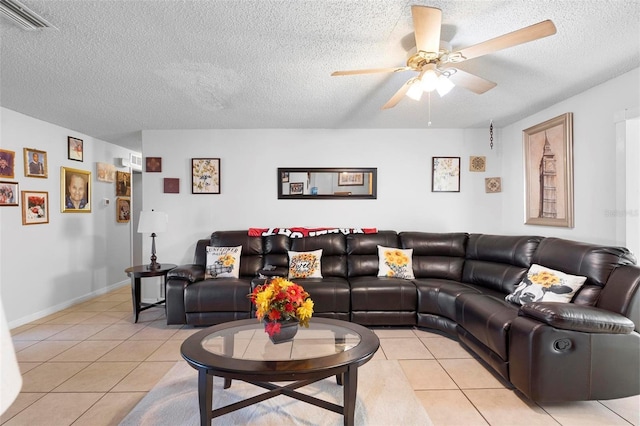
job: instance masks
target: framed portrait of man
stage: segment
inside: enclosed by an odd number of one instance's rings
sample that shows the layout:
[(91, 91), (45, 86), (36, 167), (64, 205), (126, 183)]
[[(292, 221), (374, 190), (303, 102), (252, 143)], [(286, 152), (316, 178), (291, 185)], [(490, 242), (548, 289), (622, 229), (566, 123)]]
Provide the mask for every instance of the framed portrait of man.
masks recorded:
[(15, 152), (10, 150), (0, 149), (0, 177), (5, 178), (13, 179), (15, 175), (14, 169), (15, 167)]
[(48, 178), (47, 161), (47, 152), (38, 150), (31, 148), (24, 148), (24, 156), (25, 176), (27, 177)]

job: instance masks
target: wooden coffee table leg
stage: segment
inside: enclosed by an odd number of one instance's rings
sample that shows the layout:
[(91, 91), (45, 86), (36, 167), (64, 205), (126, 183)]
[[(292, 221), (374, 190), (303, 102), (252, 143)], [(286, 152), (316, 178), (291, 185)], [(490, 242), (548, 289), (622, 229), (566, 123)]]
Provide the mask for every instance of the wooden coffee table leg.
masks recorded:
[(354, 422), (357, 387), (357, 366), (350, 365), (347, 370), (343, 375), (343, 392), (344, 414), (344, 426), (353, 426)]
[(213, 376), (209, 375), (205, 369), (198, 369), (198, 394), (199, 398), (200, 420), (201, 426), (211, 426), (212, 416), (212, 404), (213, 382)]

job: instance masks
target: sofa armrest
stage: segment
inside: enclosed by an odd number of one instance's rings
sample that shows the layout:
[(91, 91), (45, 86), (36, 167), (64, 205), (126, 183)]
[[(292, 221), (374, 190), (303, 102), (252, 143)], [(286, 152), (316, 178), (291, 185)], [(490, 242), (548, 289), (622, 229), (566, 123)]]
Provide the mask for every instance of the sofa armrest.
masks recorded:
[(185, 280), (191, 283), (203, 280), (205, 276), (205, 267), (201, 265), (192, 264), (190, 265), (182, 265), (175, 268), (170, 271), (167, 275), (167, 279), (176, 279)]
[(568, 330), (591, 333), (628, 334), (634, 330), (634, 323), (629, 319), (619, 314), (598, 308), (569, 303), (547, 302), (534, 302), (523, 305), (520, 309), (519, 315), (535, 319), (546, 324), (558, 329)]

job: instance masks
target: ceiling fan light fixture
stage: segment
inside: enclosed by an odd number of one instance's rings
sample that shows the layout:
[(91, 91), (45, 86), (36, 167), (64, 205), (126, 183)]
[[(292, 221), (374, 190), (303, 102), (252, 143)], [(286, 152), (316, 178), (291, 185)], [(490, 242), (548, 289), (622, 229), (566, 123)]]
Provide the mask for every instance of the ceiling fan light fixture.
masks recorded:
[(421, 79), (421, 87), (424, 92), (431, 92), (436, 89), (437, 85), (438, 77), (435, 71), (431, 70), (427, 70), (424, 74)]
[(406, 93), (406, 96), (418, 102), (421, 98), (423, 93), (422, 83), (418, 78), (414, 78), (412, 82), (409, 82), (410, 86)]
[(444, 74), (443, 74), (439, 76), (437, 80), (436, 89), (441, 98), (442, 97), (443, 97), (452, 90), (455, 86), (453, 82)]

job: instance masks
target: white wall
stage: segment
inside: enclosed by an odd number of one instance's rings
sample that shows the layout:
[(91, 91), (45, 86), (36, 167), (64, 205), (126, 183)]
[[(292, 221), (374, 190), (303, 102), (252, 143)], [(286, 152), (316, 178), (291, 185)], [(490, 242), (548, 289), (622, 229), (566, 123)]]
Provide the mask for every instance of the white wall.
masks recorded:
[[(91, 137), (2, 108), (0, 114), (2, 148), (16, 152), (15, 178), (9, 180), (18, 182), (20, 190), (47, 191), (49, 196), (49, 224), (22, 225), (21, 207), (0, 207), (1, 235), (0, 289), (9, 325), (14, 327), (54, 312), (93, 295), (105, 292), (108, 288), (130, 282), (123, 270), (130, 265), (130, 224), (116, 223), (115, 184), (96, 181), (96, 162), (116, 163), (116, 158), (127, 157), (131, 151)], [(92, 213), (60, 213), (60, 166), (92, 171)], [(48, 179), (24, 177), (23, 151), (24, 147), (47, 151)], [(67, 136), (80, 137), (84, 142), (84, 162), (67, 160)], [(110, 200), (110, 206), (104, 206), (102, 202), (105, 198)]]
[[(368, 227), (397, 230), (499, 232), (500, 194), (485, 194), (484, 177), (500, 176), (498, 150), (489, 150), (489, 129), (477, 130), (328, 130), (324, 129), (306, 130), (263, 129), (259, 130), (219, 130), (143, 131), (143, 155), (163, 157), (162, 173), (143, 173), (143, 208), (165, 211), (169, 214), (169, 231), (157, 238), (158, 258), (164, 262), (183, 263), (191, 262), (196, 239), (207, 238), (215, 230), (245, 229), (252, 227), (329, 226), (344, 227)], [(376, 167), (378, 171), (378, 198), (374, 200), (277, 200), (277, 167)], [(461, 156), (461, 193), (431, 193), (431, 160), (433, 156)], [(191, 158), (212, 157), (221, 159), (221, 195), (191, 194)], [(469, 155), (482, 155), (487, 157), (487, 173), (469, 172)], [(162, 194), (162, 181), (164, 177), (180, 178), (180, 194)]]
[[(559, 237), (605, 244), (625, 244), (616, 238), (617, 207), (620, 194), (616, 187), (616, 133), (615, 116), (619, 111), (640, 106), (640, 68), (631, 71), (504, 128), (499, 131), (504, 158), (502, 165), (503, 203), (501, 215), (503, 222), (502, 232), (508, 234), (527, 234)], [(555, 227), (524, 225), (524, 187), (522, 130), (568, 112), (573, 112), (574, 184), (574, 197), (575, 225), (574, 229)]]

